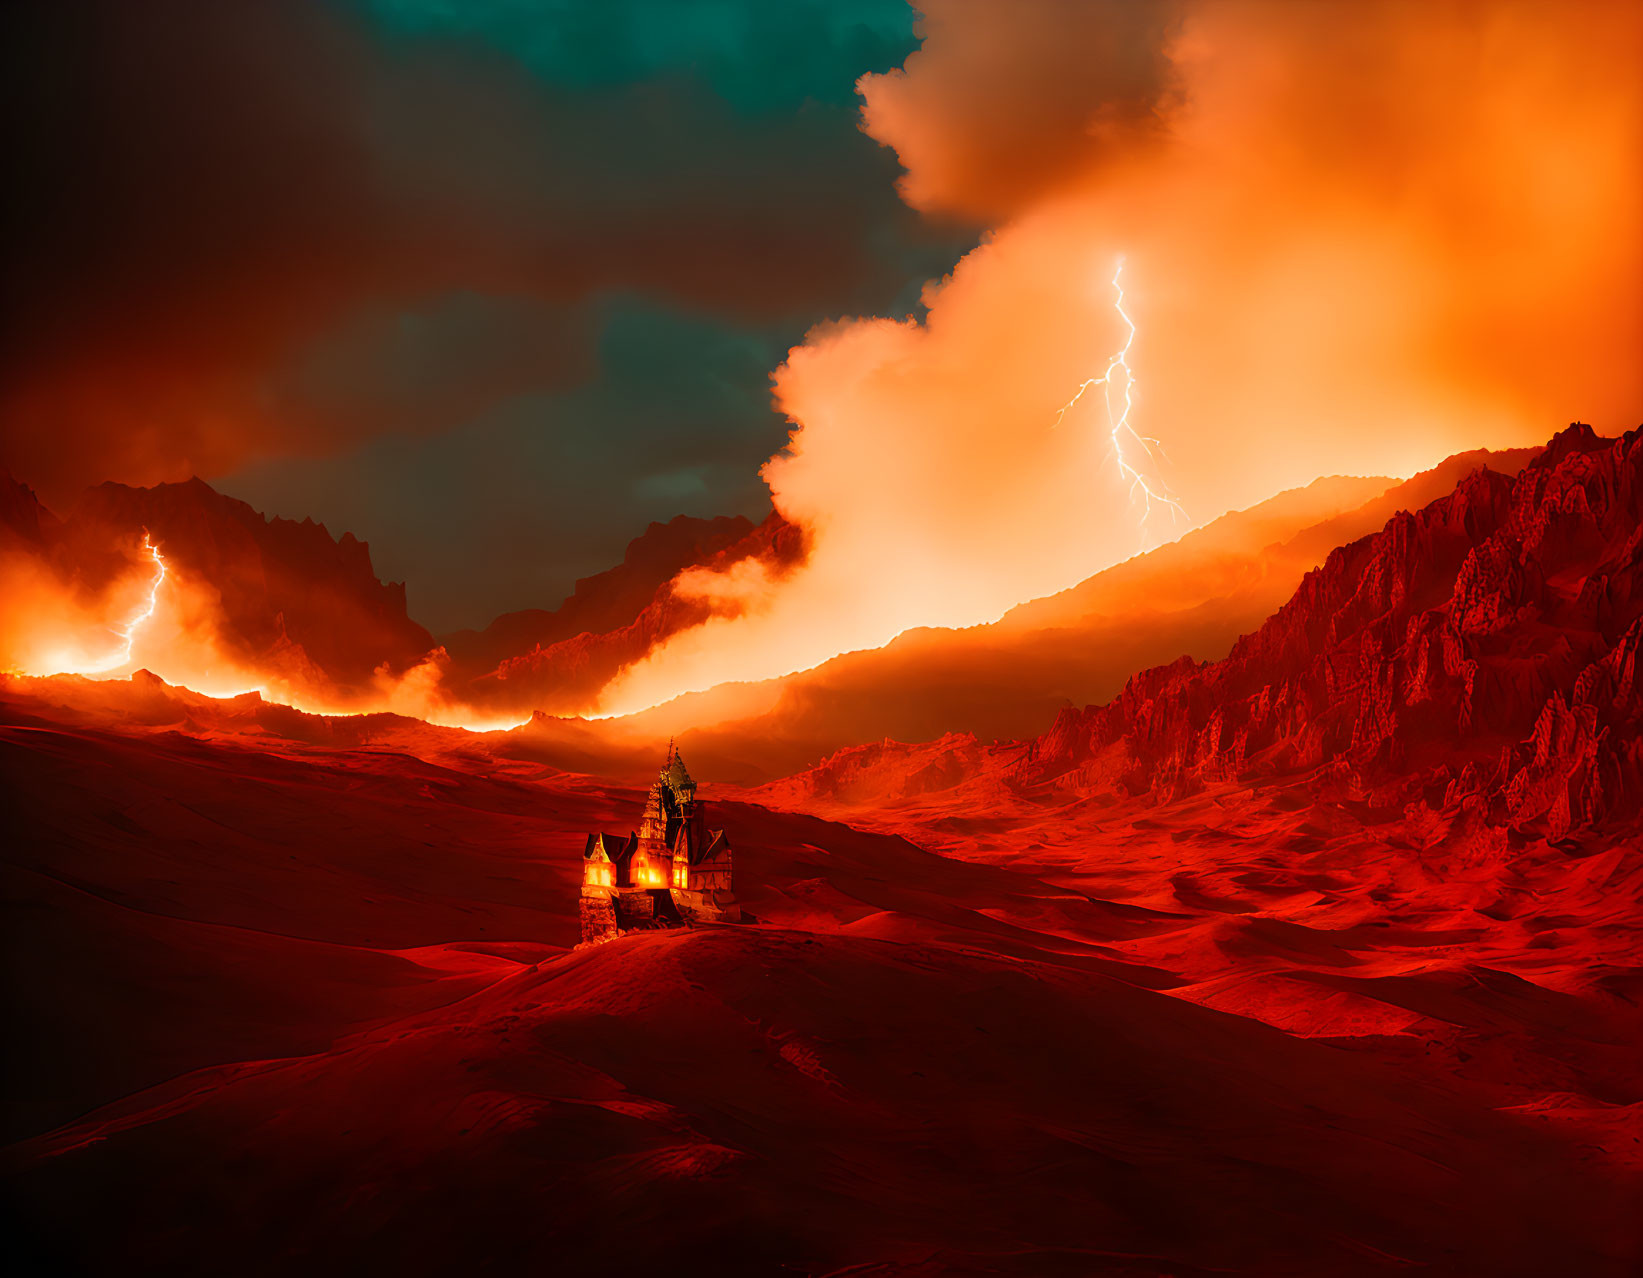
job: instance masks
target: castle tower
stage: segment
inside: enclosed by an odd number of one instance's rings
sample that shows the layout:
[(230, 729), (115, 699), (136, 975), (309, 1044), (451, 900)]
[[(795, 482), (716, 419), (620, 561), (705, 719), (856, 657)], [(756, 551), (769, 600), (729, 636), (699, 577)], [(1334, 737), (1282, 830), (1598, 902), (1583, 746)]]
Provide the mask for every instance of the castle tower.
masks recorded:
[(624, 840), (608, 835), (590, 835), (585, 853), (581, 908), (584, 942), (611, 939), (632, 930), (707, 922), (738, 922), (741, 914), (734, 898), (731, 849), (724, 832), (707, 830), (703, 805), (696, 799), (697, 786), (671, 741), (666, 760), (649, 790), (638, 829)]

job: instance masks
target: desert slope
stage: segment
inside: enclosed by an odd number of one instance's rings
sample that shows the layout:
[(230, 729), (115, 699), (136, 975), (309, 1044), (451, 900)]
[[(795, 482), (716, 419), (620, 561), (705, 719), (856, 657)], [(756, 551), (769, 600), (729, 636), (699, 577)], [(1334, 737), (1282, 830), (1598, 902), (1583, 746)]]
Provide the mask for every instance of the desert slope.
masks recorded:
[(1042, 738), (987, 744), (961, 733), (918, 745), (887, 742), (841, 751), (807, 773), (755, 790), (761, 801), (821, 812), (980, 864), (1007, 865), (1093, 897), (1178, 917), (1178, 923), (1110, 943), (1116, 955), (1172, 973), (1171, 993), (1384, 1059), (1569, 1131), (1619, 1168), (1643, 1165), (1643, 835), (1636, 775), (1642, 715), (1636, 681), (1643, 434), (1606, 442), (1579, 426), (1563, 433), (1516, 479), (1480, 469), (1441, 499), (1333, 553), (1274, 617), (1214, 664), (1185, 659), (1137, 675), (1111, 704), (1066, 712)]
[(571, 953), (580, 832), (633, 819), (640, 793), (511, 758), (475, 737), (426, 761), (392, 747), (53, 724), (37, 702), (7, 700), (5, 776), (29, 794), (27, 839), (7, 845), (9, 1024), (19, 1029), (5, 1193), (38, 1254), (147, 1272), (500, 1272), (528, 1265), (614, 1273), (665, 1265), (687, 1244), (724, 1272), (824, 1272), (871, 1262), (894, 1272), (1256, 1273), (1623, 1273), (1636, 1248), (1623, 1203), (1638, 1190), (1635, 1125), (1643, 1050), (1625, 965), (1637, 942), (1636, 852), (1517, 864), (1513, 886), (1374, 842), (1350, 807), (1292, 786), (1261, 794), (1215, 786), (1172, 804), (1034, 806), (1039, 820), (955, 804), (902, 821), (916, 840), (708, 793), (737, 844), (740, 891), (757, 924), (645, 938)]
[[(172, 1272), (210, 1271), (213, 1257), (247, 1255), (240, 1272), (502, 1271), (547, 1265), (580, 1273), (648, 1272), (694, 1256), (715, 1273), (828, 1272), (867, 1260), (890, 1272), (1167, 1274), (1221, 1272), (1374, 1273), (1416, 1265), (1435, 1273), (1605, 1272), (1613, 1208), (1546, 1135), (1397, 1077), (1375, 1063), (1098, 976), (903, 942), (755, 927), (642, 938), (525, 970), (460, 1003), (352, 1038), (322, 1057), (214, 1070), (183, 1097), (143, 1097), (20, 1150), (36, 1200), (55, 1216), (89, 1191), (119, 1236), (135, 1227), (149, 1238), (145, 1252)], [(152, 1227), (174, 1217), (180, 1195), (196, 1225), (182, 1233)]]

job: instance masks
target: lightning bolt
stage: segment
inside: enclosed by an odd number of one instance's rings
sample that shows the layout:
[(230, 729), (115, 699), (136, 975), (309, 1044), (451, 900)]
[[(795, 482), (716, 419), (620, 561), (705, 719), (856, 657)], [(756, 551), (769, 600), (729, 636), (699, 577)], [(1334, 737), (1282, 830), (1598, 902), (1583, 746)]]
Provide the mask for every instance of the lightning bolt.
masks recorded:
[[(1135, 377), (1127, 361), (1138, 330), (1124, 308), (1124, 292), (1121, 282), (1124, 258), (1118, 258), (1111, 283), (1115, 291), (1114, 308), (1129, 330), (1123, 346), (1111, 357), (1103, 374), (1085, 380), (1059, 411), (1053, 424), (1056, 428), (1091, 388), (1102, 387), (1113, 461), (1133, 508), (1138, 508), (1142, 543), (1145, 550), (1149, 523), (1157, 509), (1167, 510), (1173, 530), (1178, 520), (1186, 520), (1185, 510), (1158, 473), (1160, 456), (1167, 460), (1160, 440), (1139, 434), (1130, 423)], [(1122, 411), (1115, 413), (1114, 386), (1122, 386)]]
[(158, 593), (167, 575), (166, 562), (145, 527), (143, 549), (147, 551), (157, 570), (150, 587), (145, 606), (120, 629), (116, 631), (123, 643), (123, 651), (118, 661), (105, 668), (114, 669), (131, 662), (134, 640), (141, 626), (153, 616), (157, 608)]

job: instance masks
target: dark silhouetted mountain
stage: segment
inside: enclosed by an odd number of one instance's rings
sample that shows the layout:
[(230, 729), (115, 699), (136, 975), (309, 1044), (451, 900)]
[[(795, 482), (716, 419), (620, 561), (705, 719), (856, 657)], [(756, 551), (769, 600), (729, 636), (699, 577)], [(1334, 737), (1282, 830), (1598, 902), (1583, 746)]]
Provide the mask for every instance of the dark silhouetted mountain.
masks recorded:
[(58, 521), (41, 503), (32, 488), (18, 481), (4, 468), (0, 466), (0, 537), (7, 543), (37, 549), (56, 529)]
[(501, 614), (481, 631), (461, 630), (440, 638), (460, 672), (472, 676), (491, 672), (502, 662), (585, 633), (604, 633), (626, 627), (655, 600), (657, 592), (683, 570), (706, 560), (753, 532), (755, 524), (741, 516), (704, 519), (680, 515), (665, 523), (655, 522), (629, 543), (620, 565), (577, 581), (574, 590), (557, 609), (530, 609)]
[(129, 549), (147, 530), (179, 576), (214, 591), (221, 601), (217, 636), (235, 658), (255, 664), (312, 665), (339, 688), (364, 687), (381, 666), (397, 673), (418, 662), (432, 647), (431, 635), (407, 616), (404, 584), (378, 581), (367, 544), (346, 533), (334, 539), (323, 524), (266, 517), (245, 503), (220, 494), (202, 480), (140, 488), (107, 482), (86, 491), (60, 524), (40, 540), (57, 571), (92, 589), (129, 566)]
[[(591, 708), (600, 689), (624, 667), (670, 636), (706, 621), (713, 612), (705, 600), (676, 596), (671, 583), (680, 571), (695, 566), (718, 570), (748, 558), (763, 560), (777, 577), (803, 560), (806, 549), (803, 531), (774, 512), (755, 528), (738, 519), (672, 521), (669, 525), (655, 524), (632, 544), (622, 566), (578, 583), (578, 590), (553, 617), (549, 635), (587, 624), (559, 639), (544, 638), (529, 649), (502, 656), (490, 671), (456, 687), (473, 704), (571, 715)], [(635, 611), (627, 611), (649, 587), (649, 594)]]

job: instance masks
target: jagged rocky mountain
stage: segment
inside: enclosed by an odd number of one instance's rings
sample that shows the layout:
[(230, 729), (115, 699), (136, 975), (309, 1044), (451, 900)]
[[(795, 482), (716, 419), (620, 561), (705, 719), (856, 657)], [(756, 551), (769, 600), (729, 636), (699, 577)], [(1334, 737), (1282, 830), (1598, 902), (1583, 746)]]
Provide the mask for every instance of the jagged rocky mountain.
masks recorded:
[(1637, 667), (1643, 620), (1643, 431), (1609, 442), (1578, 423), (1564, 431), (1514, 479), (1482, 467), (1424, 510), (1396, 515), (1381, 532), (1336, 549), (1280, 611), (1216, 663), (1182, 660), (1137, 674), (1111, 704), (1064, 712), (1015, 765), (1020, 780), (1128, 792), (1180, 792), (1208, 778), (1327, 767), (1345, 788), (1376, 805), (1429, 804), (1554, 839), (1637, 808), (1643, 785)]
[(1218, 782), (1299, 780), (1361, 807), (1367, 820), (1412, 815), (1456, 846), (1491, 846), (1508, 832), (1557, 840), (1628, 820), (1643, 807), (1643, 712), (1637, 680), (1638, 649), (1643, 642), (1643, 431), (1609, 441), (1576, 423), (1512, 476), (1482, 465), (1465, 474), (1452, 491), (1331, 552), (1273, 615), (1214, 662), (1182, 658), (1135, 673), (1110, 702), (1063, 710), (1040, 736), (989, 742), (958, 730), (916, 745), (889, 739), (840, 749), (808, 770), (764, 788), (773, 799), (883, 804), (963, 787), (1004, 787), (1020, 797), (1054, 792), (1173, 801)]

